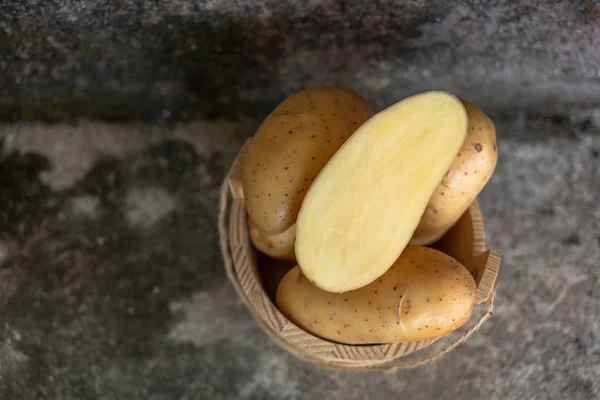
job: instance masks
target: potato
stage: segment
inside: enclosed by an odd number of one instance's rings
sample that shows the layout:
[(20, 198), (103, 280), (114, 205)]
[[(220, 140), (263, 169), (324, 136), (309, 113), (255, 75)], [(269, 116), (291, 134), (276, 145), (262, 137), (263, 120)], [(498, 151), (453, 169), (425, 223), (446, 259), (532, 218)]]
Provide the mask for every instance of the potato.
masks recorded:
[(467, 128), (467, 114), (461, 101), (450, 93), (438, 91), (430, 91), (407, 98), (377, 114), (359, 128), (335, 154), (315, 179), (304, 199), (297, 219), (295, 252), (299, 266), (308, 279), (323, 290), (340, 293), (360, 288), (382, 276), (395, 261), (408, 243), (418, 225), (432, 195), (455, 158), (466, 136)]
[(484, 187), (492, 176), (497, 163), (496, 131), (493, 122), (476, 106), (462, 99), (462, 101), (467, 111), (469, 126), (467, 136), (456, 158), (431, 198), (418, 226), (414, 233), (410, 243), (416, 245), (428, 245), (437, 241), (457, 222)]
[(288, 260), (295, 260), (294, 248), (295, 238), (295, 225), (293, 225), (285, 231), (279, 234), (273, 235), (269, 235), (265, 234), (258, 229), (249, 221), (249, 233), (251, 241), (256, 248), (263, 253), (275, 259)]
[(360, 289), (343, 294), (330, 293), (317, 288), (304, 276), (298, 265), (288, 272), (279, 285), (276, 295), (277, 306), (286, 317), (300, 328), (324, 339), (347, 344), (373, 344), (420, 340), (442, 336), (462, 326), (470, 317), (476, 296), (476, 283), (465, 267), (449, 256), (437, 250), (425, 247), (408, 245), (386, 274), (376, 281)]
[(244, 169), (243, 184), (246, 206), (251, 221), (256, 228), (267, 235), (274, 235), (284, 232), (295, 223), (300, 206), (307, 191), (314, 179), (331, 157), (354, 131), (375, 113), (373, 109), (360, 95), (349, 89), (332, 86), (324, 86), (306, 89), (292, 95), (283, 101), (263, 122), (256, 133), (250, 145)]

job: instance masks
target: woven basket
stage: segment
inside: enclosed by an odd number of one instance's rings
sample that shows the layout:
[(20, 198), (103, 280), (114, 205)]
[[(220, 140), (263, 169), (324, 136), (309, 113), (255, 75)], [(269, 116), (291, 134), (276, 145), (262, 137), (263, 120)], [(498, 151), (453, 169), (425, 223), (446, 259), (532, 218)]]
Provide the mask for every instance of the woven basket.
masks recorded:
[[(500, 264), (500, 254), (494, 250), (485, 250), (483, 218), (476, 200), (448, 233), (432, 246), (455, 258), (471, 272), (477, 283), (477, 304), (486, 303), (475, 309), (484, 308), (483, 312), (478, 318), (474, 309), (470, 327), (465, 326), (458, 330), (458, 336), (454, 333), (434, 339), (378, 345), (346, 345), (321, 339), (301, 329), (288, 320), (275, 306), (274, 297), (278, 283), (288, 270), (295, 266), (293, 262), (275, 260), (259, 252), (254, 248), (249, 239), (242, 181), (243, 164), (250, 139), (248, 139), (236, 158), (222, 185), (219, 224), (221, 247), (228, 277), (238, 294), (262, 329), (279, 345), (294, 355), (306, 361), (333, 368), (368, 369), (378, 369), (387, 370), (421, 365), (440, 357), (454, 348), (480, 327), (483, 322), (490, 316), (493, 305), (494, 287)], [(448, 340), (432, 352), (420, 355), (427, 346)], [(419, 349), (419, 357), (406, 357)]]

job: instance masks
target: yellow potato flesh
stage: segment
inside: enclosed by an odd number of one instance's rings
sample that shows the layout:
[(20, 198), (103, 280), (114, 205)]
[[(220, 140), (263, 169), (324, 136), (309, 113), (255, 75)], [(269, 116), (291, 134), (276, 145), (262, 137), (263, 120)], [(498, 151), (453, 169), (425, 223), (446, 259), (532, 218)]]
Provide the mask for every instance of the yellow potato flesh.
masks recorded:
[(431, 196), (458, 153), (467, 132), (467, 117), (465, 109), (459, 99), (449, 93), (436, 91), (412, 96), (377, 114), (361, 126), (336, 153), (318, 175), (304, 199), (297, 219), (295, 252), (298, 263), (306, 277), (323, 290), (340, 293), (363, 287), (383, 275), (394, 262), (408, 243), (416, 228)]
[(324, 339), (347, 344), (372, 344), (419, 340), (442, 336), (462, 326), (470, 317), (476, 295), (475, 281), (466, 269), (454, 259), (437, 250), (418, 246), (408, 246), (388, 271), (376, 281), (360, 289), (343, 294), (337, 294), (324, 291), (311, 284), (297, 266), (289, 271), (278, 286), (276, 297), (277, 306), (288, 319), (301, 328)]
[(467, 113), (469, 126), (467, 136), (448, 172), (430, 199), (426, 210), (410, 242), (415, 245), (428, 245), (437, 241), (457, 222), (487, 183), (491, 177), (497, 164), (496, 132), (493, 122), (476, 106), (463, 100)]
[(285, 231), (279, 234), (273, 235), (268, 235), (262, 232), (249, 221), (249, 234), (251, 241), (256, 248), (263, 253), (275, 259), (288, 260), (295, 260), (294, 248), (295, 238), (295, 225), (289, 228)]
[(308, 88), (292, 95), (286, 99), (263, 121), (250, 144), (244, 168), (243, 185), (246, 208), (250, 219), (256, 228), (268, 235), (275, 235), (283, 232), (295, 224), (298, 212), (304, 197), (314, 179), (331, 157), (356, 129), (375, 113), (369, 104), (357, 93), (345, 88), (330, 86)]

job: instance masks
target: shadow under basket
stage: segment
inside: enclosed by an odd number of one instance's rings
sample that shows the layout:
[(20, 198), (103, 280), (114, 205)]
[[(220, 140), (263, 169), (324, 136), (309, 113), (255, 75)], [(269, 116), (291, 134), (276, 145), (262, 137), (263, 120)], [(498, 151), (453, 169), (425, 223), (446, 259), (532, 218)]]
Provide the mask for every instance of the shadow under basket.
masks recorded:
[(274, 299), (277, 286), (285, 273), (294, 266), (294, 262), (275, 260), (256, 250), (249, 239), (248, 229), (242, 182), (243, 168), (246, 152), (251, 139), (248, 139), (236, 158), (221, 188), (219, 227), (221, 247), (228, 277), (238, 294), (260, 326), (268, 336), (284, 349), (303, 360), (331, 368), (391, 370), (421, 365), (441, 357), (466, 339), (481, 326), (490, 315), (493, 307), (494, 287), (500, 264), (500, 255), (496, 250), (485, 250), (484, 224), (480, 209), (476, 200), (447, 234), (431, 246), (453, 257), (469, 270), (477, 283), (476, 305), (470, 320), (456, 331), (441, 337), (427, 340), (375, 345), (346, 345), (322, 339), (302, 330), (287, 319), (276, 307)]

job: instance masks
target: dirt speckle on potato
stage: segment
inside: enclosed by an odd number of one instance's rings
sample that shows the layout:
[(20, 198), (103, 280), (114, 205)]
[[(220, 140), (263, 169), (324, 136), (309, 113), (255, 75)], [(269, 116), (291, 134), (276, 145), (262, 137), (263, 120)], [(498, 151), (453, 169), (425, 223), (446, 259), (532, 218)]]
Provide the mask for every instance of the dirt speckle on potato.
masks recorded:
[(482, 143), (475, 143), (474, 146), (475, 149), (478, 153), (482, 151), (483, 147), (481, 144)]
[(411, 308), (411, 302), (412, 301), (408, 300), (405, 302), (404, 309), (404, 315), (409, 315)]

